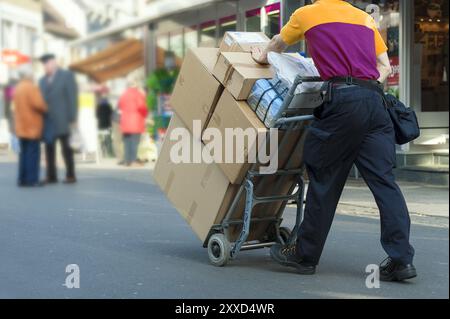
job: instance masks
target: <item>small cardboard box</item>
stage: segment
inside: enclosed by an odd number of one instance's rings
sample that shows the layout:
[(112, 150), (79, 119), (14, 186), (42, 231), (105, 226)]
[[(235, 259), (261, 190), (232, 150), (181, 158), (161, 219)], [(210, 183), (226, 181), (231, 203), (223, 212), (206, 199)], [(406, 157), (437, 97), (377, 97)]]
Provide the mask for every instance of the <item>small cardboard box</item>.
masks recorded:
[(266, 47), (270, 40), (264, 33), (260, 32), (226, 32), (220, 46), (220, 52), (251, 52), (252, 47)]
[(254, 84), (260, 79), (266, 79), (273, 78), (275, 75), (270, 66), (265, 65), (261, 65), (254, 61), (250, 53), (236, 52), (225, 52), (220, 54), (212, 74), (226, 87), (236, 100), (246, 100), (248, 97)]
[(172, 147), (177, 141), (170, 141), (170, 133), (176, 128), (187, 128), (178, 116), (174, 115), (172, 119), (156, 165), (154, 171), (154, 179), (178, 212), (189, 223), (193, 230), (203, 243), (206, 239), (210, 230), (213, 225), (222, 219), (234, 195), (235, 189), (230, 183), (217, 164), (214, 163), (210, 164), (205, 163), (195, 164), (184, 163), (176, 164), (171, 160), (170, 155)]
[(185, 58), (173, 92), (171, 98), (171, 104), (175, 112), (181, 119), (190, 132), (193, 132), (193, 120), (201, 120), (202, 131), (206, 126), (223, 90), (222, 85), (212, 76), (212, 72), (217, 60), (218, 48), (195, 48), (188, 51)]

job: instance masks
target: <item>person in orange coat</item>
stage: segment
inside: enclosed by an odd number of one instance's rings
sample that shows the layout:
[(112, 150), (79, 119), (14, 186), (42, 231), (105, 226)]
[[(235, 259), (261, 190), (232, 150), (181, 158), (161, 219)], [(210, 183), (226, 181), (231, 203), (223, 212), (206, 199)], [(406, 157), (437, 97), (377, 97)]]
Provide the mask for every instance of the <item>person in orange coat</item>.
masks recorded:
[(128, 88), (122, 95), (119, 100), (120, 118), (120, 128), (123, 135), (124, 151), (125, 155), (124, 162), (125, 166), (140, 166), (141, 164), (137, 158), (137, 154), (141, 136), (145, 132), (146, 126), (146, 118), (148, 114), (148, 110), (146, 104), (146, 100), (144, 92), (140, 89), (136, 80), (134, 79), (128, 79)]
[(16, 134), (20, 141), (19, 170), (18, 185), (22, 187), (29, 187), (40, 186), (39, 180), (40, 160), (40, 141), (43, 129), (43, 116), (47, 111), (47, 107), (38, 87), (33, 83), (31, 67), (22, 67), (19, 73), (21, 79), (15, 88), (13, 100), (14, 103), (15, 127)]

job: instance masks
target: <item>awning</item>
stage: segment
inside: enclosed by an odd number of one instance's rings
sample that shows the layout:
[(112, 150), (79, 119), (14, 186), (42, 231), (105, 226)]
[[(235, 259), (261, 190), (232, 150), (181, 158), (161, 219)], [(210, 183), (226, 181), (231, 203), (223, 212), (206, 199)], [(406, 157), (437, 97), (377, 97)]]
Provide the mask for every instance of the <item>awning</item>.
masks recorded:
[(100, 83), (119, 77), (122, 77), (144, 65), (144, 47), (141, 41), (134, 39), (128, 39), (116, 43), (105, 49), (83, 60), (77, 62), (70, 65), (70, 69), (76, 72), (86, 74), (96, 81)]
[(111, 36), (122, 32), (125, 30), (142, 26), (151, 22), (191, 10), (197, 9), (203, 6), (209, 5), (213, 3), (222, 2), (227, 0), (160, 0), (148, 4), (145, 11), (149, 13), (141, 17), (136, 18), (129, 22), (110, 27), (100, 31), (90, 34), (83, 38), (74, 41), (69, 45), (74, 46), (82, 45), (92, 41)]

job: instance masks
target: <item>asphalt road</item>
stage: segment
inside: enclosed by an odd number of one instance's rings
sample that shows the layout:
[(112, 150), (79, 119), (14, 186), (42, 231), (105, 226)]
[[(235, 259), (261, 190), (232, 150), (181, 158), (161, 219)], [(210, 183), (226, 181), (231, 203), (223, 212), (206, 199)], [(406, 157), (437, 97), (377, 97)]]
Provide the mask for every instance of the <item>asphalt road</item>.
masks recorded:
[[(206, 251), (185, 222), (171, 206), (152, 180), (150, 170), (104, 170), (82, 169), (79, 175), (80, 181), (76, 186), (56, 185), (38, 189), (19, 189), (14, 186), (16, 165), (0, 162), (0, 298), (410, 298), (449, 298), (449, 235), (447, 227), (435, 227), (415, 224), (412, 228), (412, 241), (417, 254), (415, 263), (420, 277), (408, 283), (381, 283), (380, 289), (368, 289), (365, 284), (367, 264), (376, 264), (385, 257), (379, 243), (379, 225), (377, 219), (339, 214), (336, 218), (317, 275), (308, 277), (298, 275), (273, 263), (267, 249), (241, 253), (236, 260), (224, 268), (215, 268), (209, 264)], [(80, 289), (69, 289), (63, 285), (67, 276), (65, 269), (68, 264), (77, 264), (80, 269)], [(287, 225), (293, 222), (293, 210), (285, 213)]]

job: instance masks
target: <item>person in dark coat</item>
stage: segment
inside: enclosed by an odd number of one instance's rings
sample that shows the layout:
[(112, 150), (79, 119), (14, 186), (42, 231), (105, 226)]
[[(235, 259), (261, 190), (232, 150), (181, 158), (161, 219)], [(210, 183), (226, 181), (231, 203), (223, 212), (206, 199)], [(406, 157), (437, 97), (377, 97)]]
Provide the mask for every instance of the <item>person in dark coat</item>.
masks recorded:
[(58, 180), (57, 175), (55, 147), (58, 140), (62, 148), (62, 152), (66, 168), (66, 176), (65, 183), (75, 183), (76, 181), (74, 158), (74, 153), (70, 146), (70, 135), (71, 129), (75, 124), (77, 119), (78, 103), (78, 89), (74, 75), (71, 71), (60, 69), (53, 54), (46, 54), (40, 58), (45, 70), (45, 76), (42, 77), (39, 83), (40, 89), (48, 106), (48, 116), (45, 121), (44, 133), (46, 146), (45, 148), (47, 167), (47, 183), (56, 183)]
[(98, 124), (99, 131), (100, 130), (107, 130), (111, 129), (112, 125), (112, 118), (113, 110), (111, 105), (105, 93), (103, 93), (99, 100), (98, 105), (97, 103), (96, 113)]
[(108, 99), (107, 95), (107, 91), (105, 88), (101, 93), (96, 109), (96, 115), (98, 123), (99, 134), (101, 147), (103, 156), (113, 157), (114, 155), (112, 143), (112, 125), (113, 109)]

